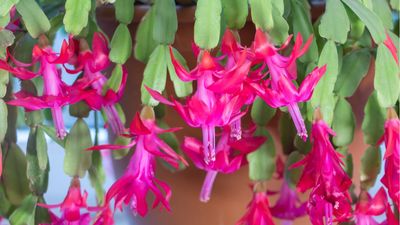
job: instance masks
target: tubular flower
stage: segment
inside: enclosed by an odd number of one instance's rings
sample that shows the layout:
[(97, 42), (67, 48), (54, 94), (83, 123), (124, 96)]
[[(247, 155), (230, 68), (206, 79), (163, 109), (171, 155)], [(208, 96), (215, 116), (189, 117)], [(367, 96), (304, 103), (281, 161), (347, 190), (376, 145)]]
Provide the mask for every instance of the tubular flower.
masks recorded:
[(270, 208), (271, 213), (274, 217), (279, 218), (283, 220), (285, 220), (287, 225), (291, 224), (291, 221), (299, 217), (306, 215), (307, 211), (306, 203), (301, 203), (300, 200), (297, 195), (296, 190), (294, 190), (290, 187), (289, 186), (286, 180), (284, 179), (279, 195), (280, 196), (277, 202), (274, 206)]
[(37, 204), (41, 207), (48, 208), (59, 208), (62, 213), (61, 218), (59, 218), (50, 212), (51, 220), (51, 224), (54, 225), (70, 224), (72, 225), (76, 224), (77, 225), (90, 225), (90, 214), (88, 213), (81, 214), (81, 209), (85, 209), (89, 211), (96, 210), (98, 209), (92, 207), (88, 207), (86, 202), (87, 196), (87, 192), (81, 193), (80, 184), (79, 178), (73, 178), (69, 189), (67, 195), (62, 203), (54, 205), (50, 205), (39, 203)]
[(362, 191), (359, 198), (359, 202), (356, 204), (356, 208), (354, 213), (354, 217), (356, 225), (383, 225), (388, 223), (386, 221), (381, 223), (376, 222), (373, 217), (383, 214), (388, 206), (388, 203), (385, 191), (382, 187), (376, 194), (372, 199), (368, 192)]
[(235, 225), (274, 225), (273, 218), (272, 220), (272, 215), (269, 208), (269, 202), (265, 182), (259, 182), (254, 185), (254, 192), (252, 201), (248, 204), (247, 211), (243, 217)]
[[(42, 96), (35, 96), (30, 93), (23, 91), (21, 91), (15, 94), (16, 99), (8, 102), (11, 105), (21, 106), (30, 111), (39, 110), (45, 108), (50, 108), (56, 130), (57, 136), (62, 139), (66, 136), (66, 132), (64, 122), (62, 115), (62, 107), (66, 105), (75, 103), (85, 98), (89, 93), (82, 91), (85, 87), (85, 82), (78, 82), (74, 87), (68, 87), (61, 79), (60, 71), (57, 69), (56, 64), (66, 63), (71, 56), (72, 58), (74, 46), (72, 41), (68, 44), (64, 41), (59, 55), (53, 52), (52, 48), (48, 44), (47, 39), (43, 36), (40, 37), (39, 45), (34, 46), (32, 54), (33, 61), (29, 65), (16, 60), (10, 55), (11, 60), (19, 67), (14, 68), (8, 65), (6, 61), (0, 60), (0, 68), (8, 71), (16, 76), (16, 77), (24, 80), (31, 79), (39, 75), (42, 75), (44, 87)], [(40, 62), (40, 70), (36, 73), (23, 68), (35, 64), (36, 62)]]
[(268, 104), (272, 107), (276, 108), (278, 107), (287, 106), (290, 114), (293, 120), (299, 136), (305, 141), (307, 138), (307, 131), (297, 103), (307, 101), (311, 98), (314, 88), (320, 79), (324, 74), (326, 70), (325, 66), (323, 67), (314, 69), (306, 78), (298, 89), (295, 86), (292, 81), (297, 79), (296, 59), (304, 54), (307, 50), (312, 41), (312, 37), (309, 38), (303, 47), (301, 47), (303, 42), (302, 36), (299, 33), (296, 38), (294, 46), (290, 55), (286, 57), (279, 54), (279, 51), (287, 47), (292, 37), (291, 35), (280, 48), (276, 48), (269, 40), (267, 36), (259, 28), (256, 32), (255, 39), (253, 44), (254, 54), (254, 60), (259, 60), (268, 66), (270, 77), (271, 78), (260, 85), (254, 83), (252, 86), (260, 97)]
[(123, 205), (129, 205), (133, 212), (143, 216), (147, 214), (148, 209), (146, 199), (147, 194), (150, 190), (156, 196), (152, 207), (155, 208), (160, 202), (169, 211), (169, 200), (171, 196), (171, 191), (169, 187), (165, 182), (158, 180), (155, 176), (156, 157), (160, 157), (173, 166), (178, 168), (180, 161), (187, 164), (185, 160), (179, 156), (163, 141), (156, 135), (159, 134), (176, 130), (176, 128), (163, 130), (155, 125), (154, 115), (149, 119), (142, 120), (138, 112), (130, 126), (130, 133), (128, 136), (135, 137), (131, 143), (127, 146), (113, 145), (104, 145), (92, 147), (90, 150), (110, 149), (120, 149), (136, 145), (135, 151), (123, 176), (116, 181), (107, 192), (105, 201), (108, 205), (113, 198), (115, 201), (113, 205), (121, 210)]
[[(225, 70), (219, 65), (217, 61), (213, 59), (208, 51), (203, 51), (199, 65), (189, 73), (181, 66), (174, 57), (172, 51), (170, 51), (173, 65), (177, 74), (182, 81), (188, 81), (197, 80), (197, 89), (193, 96), (187, 98), (185, 105), (173, 99), (170, 101), (166, 99), (159, 93), (146, 87), (153, 98), (167, 105), (173, 106), (176, 110), (189, 126), (202, 128), (203, 138), (204, 159), (207, 164), (215, 161), (215, 128), (231, 124), (232, 122), (237, 121), (246, 113), (241, 110), (246, 101), (246, 97), (240, 94), (216, 93), (208, 88), (215, 84), (216, 77), (221, 77), (225, 73), (237, 78), (236, 74), (247, 74), (250, 67), (250, 63), (243, 60), (230, 70)], [(229, 84), (224, 84), (228, 86)]]
[(310, 218), (313, 225), (323, 225), (323, 217), (325, 217), (325, 224), (329, 225), (333, 224), (333, 216), (335, 216), (337, 221), (343, 221), (349, 219), (351, 212), (350, 197), (348, 191), (352, 182), (342, 167), (343, 163), (340, 158), (342, 157), (333, 147), (330, 141), (330, 135), (336, 135), (323, 120), (317, 119), (312, 126), (312, 149), (304, 159), (292, 165), (292, 168), (304, 165), (304, 169), (297, 185), (298, 190), (302, 192), (312, 188), (307, 206)]
[[(207, 202), (210, 198), (212, 187), (218, 172), (227, 174), (232, 173), (239, 169), (243, 165), (247, 163), (246, 156), (249, 153), (255, 150), (266, 141), (266, 137), (255, 137), (251, 136), (255, 129), (252, 129), (245, 133), (242, 139), (238, 140), (230, 140), (230, 127), (225, 127), (216, 147), (216, 159), (214, 163), (210, 164), (206, 164), (203, 159), (203, 145), (197, 139), (190, 137), (185, 137), (183, 148), (184, 152), (191, 158), (196, 167), (207, 172), (200, 195), (200, 200), (203, 202)], [(239, 151), (237, 153), (233, 150)]]
[(381, 181), (387, 189), (390, 197), (398, 208), (400, 205), (400, 120), (397, 115), (393, 108), (388, 108), (388, 119), (385, 123), (385, 132), (379, 143), (385, 142), (386, 149), (384, 157), (385, 163), (385, 172), (383, 177)]
[(76, 73), (82, 70), (84, 71), (84, 75), (87, 80), (91, 81), (91, 88), (95, 90), (94, 94), (93, 94), (84, 99), (92, 109), (98, 110), (102, 109), (107, 117), (108, 123), (115, 134), (122, 134), (124, 131), (124, 125), (119, 116), (115, 105), (121, 98), (125, 88), (127, 77), (127, 70), (122, 66), (122, 78), (121, 83), (118, 89), (114, 90), (110, 88), (105, 91), (105, 85), (108, 79), (100, 72), (109, 66), (110, 62), (108, 56), (109, 51), (106, 38), (100, 33), (96, 32), (93, 37), (93, 47), (91, 51), (89, 48), (87, 42), (83, 39), (79, 41), (80, 47), (79, 55), (75, 63), (76, 69), (72, 70), (66, 69), (69, 73)]

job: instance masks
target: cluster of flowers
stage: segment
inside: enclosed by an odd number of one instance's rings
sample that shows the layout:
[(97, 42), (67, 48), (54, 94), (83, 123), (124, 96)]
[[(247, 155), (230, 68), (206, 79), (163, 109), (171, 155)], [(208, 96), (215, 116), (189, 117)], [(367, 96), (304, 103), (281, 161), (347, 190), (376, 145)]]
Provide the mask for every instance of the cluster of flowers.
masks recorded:
[[(190, 127), (201, 127), (203, 136), (202, 142), (192, 137), (184, 137), (183, 150), (198, 168), (207, 172), (199, 200), (206, 202), (210, 199), (212, 186), (217, 173), (232, 173), (247, 163), (246, 155), (256, 150), (266, 141), (265, 137), (254, 136), (255, 126), (243, 131), (241, 127), (241, 120), (258, 95), (272, 108), (287, 107), (300, 137), (305, 141), (308, 137), (306, 127), (297, 103), (307, 101), (311, 98), (314, 88), (325, 73), (326, 66), (314, 68), (298, 87), (294, 84), (297, 79), (296, 59), (302, 56), (307, 50), (311, 42), (312, 36), (304, 44), (301, 35), (297, 35), (294, 45), (290, 45), (292, 36), (278, 49), (263, 31), (257, 29), (252, 47), (247, 48), (240, 45), (231, 31), (227, 30), (223, 37), (221, 47), (222, 56), (213, 57), (209, 51), (192, 46), (199, 64), (189, 73), (175, 58), (171, 49), (170, 53), (173, 65), (178, 76), (182, 81), (195, 81), (197, 89), (193, 95), (185, 99), (183, 103), (173, 98), (168, 99), (158, 92), (146, 87), (153, 98), (174, 108)], [(94, 110), (104, 110), (108, 119), (108, 124), (114, 133), (131, 138), (129, 146), (115, 145), (94, 146), (90, 150), (108, 149), (113, 150), (135, 147), (135, 151), (125, 172), (111, 187), (106, 194), (103, 206), (87, 207), (86, 200), (87, 194), (81, 192), (78, 178), (73, 178), (69, 191), (63, 203), (56, 205), (40, 205), (48, 208), (59, 207), (62, 212), (61, 219), (52, 214), (52, 224), (62, 224), (66, 221), (72, 224), (90, 224), (90, 212), (98, 212), (94, 224), (113, 224), (114, 211), (126, 205), (135, 213), (145, 217), (148, 211), (146, 196), (149, 191), (154, 194), (153, 208), (160, 204), (168, 210), (171, 190), (166, 183), (156, 178), (155, 174), (156, 158), (160, 158), (175, 168), (188, 163), (157, 135), (175, 131), (180, 128), (162, 129), (156, 125), (154, 113), (150, 107), (144, 107), (141, 113), (136, 113), (130, 125), (129, 129), (125, 129), (114, 105), (120, 98), (124, 90), (127, 75), (124, 68), (121, 85), (117, 90), (104, 88), (108, 79), (101, 73), (109, 66), (107, 40), (99, 33), (95, 33), (91, 51), (85, 41), (70, 38), (68, 42), (64, 41), (59, 54), (54, 53), (46, 38), (42, 36), (32, 52), (33, 63), (27, 64), (20, 62), (9, 55), (9, 59), (18, 67), (13, 67), (5, 61), (0, 61), (0, 68), (7, 70), (20, 79), (30, 79), (41, 75), (44, 83), (43, 95), (39, 97), (25, 91), (15, 92), (15, 98), (7, 104), (21, 106), (28, 110), (51, 109), (58, 138), (64, 138), (66, 133), (61, 112), (62, 107), (83, 100)], [(286, 220), (291, 220), (308, 213), (313, 225), (331, 224), (335, 221), (341, 222), (354, 218), (357, 224), (366, 224), (366, 221), (373, 221), (373, 216), (387, 212), (389, 224), (394, 224), (395, 218), (382, 189), (373, 199), (366, 193), (362, 193), (354, 213), (351, 204), (351, 199), (348, 191), (352, 183), (344, 170), (340, 154), (336, 152), (330, 141), (330, 136), (335, 135), (317, 111), (311, 130), (312, 149), (306, 157), (291, 167), (305, 166), (297, 187), (302, 192), (311, 189), (308, 202), (301, 204), (296, 193), (285, 181), (281, 189), (280, 198), (274, 207), (269, 206), (268, 193), (264, 182), (257, 182), (253, 185), (254, 197), (248, 207), (247, 213), (236, 224), (273, 224), (272, 216)], [(399, 132), (400, 120), (393, 115), (386, 124), (385, 143), (387, 147), (385, 173), (383, 182), (395, 204), (399, 206), (399, 170), (400, 144)], [(75, 70), (65, 69), (70, 73), (84, 72), (71, 86), (64, 83), (57, 65), (65, 66), (66, 63), (75, 65)], [(40, 67), (36, 73), (26, 69), (39, 61)], [(217, 142), (216, 138), (217, 127), (221, 133)], [(279, 53), (285, 50), (291, 52), (286, 56)], [(113, 201), (115, 210), (110, 207)], [(81, 215), (81, 210), (88, 211)]]

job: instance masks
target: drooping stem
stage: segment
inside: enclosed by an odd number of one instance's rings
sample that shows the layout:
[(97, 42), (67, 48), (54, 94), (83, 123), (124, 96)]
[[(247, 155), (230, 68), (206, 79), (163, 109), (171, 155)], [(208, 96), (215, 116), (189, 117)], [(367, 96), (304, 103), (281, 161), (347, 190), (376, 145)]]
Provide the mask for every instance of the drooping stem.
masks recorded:
[(211, 170), (209, 172), (208, 170), (201, 190), (200, 197), (200, 201), (204, 202), (208, 202), (210, 198), (213, 185), (215, 180), (218, 173), (217, 171)]
[(204, 159), (206, 164), (210, 164), (214, 162), (215, 160), (216, 155), (215, 148), (215, 127), (213, 126), (206, 125), (202, 126), (203, 143)]
[(298, 106), (295, 102), (287, 106), (289, 112), (291, 116), (297, 131), (298, 136), (300, 136), (304, 142), (305, 141), (306, 141), (308, 136), (307, 134), (307, 130), (305, 124)]

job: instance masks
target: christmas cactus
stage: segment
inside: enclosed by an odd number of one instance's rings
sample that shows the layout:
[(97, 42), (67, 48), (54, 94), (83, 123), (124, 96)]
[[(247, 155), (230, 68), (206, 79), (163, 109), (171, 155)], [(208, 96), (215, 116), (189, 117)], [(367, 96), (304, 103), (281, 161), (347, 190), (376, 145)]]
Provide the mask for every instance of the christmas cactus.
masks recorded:
[[(248, 169), (248, 180), (238, 179), (234, 182), (248, 184), (252, 193), (244, 188), (242, 192), (253, 196), (249, 203), (243, 202), (238, 210), (226, 204), (218, 207), (243, 212), (228, 220), (237, 225), (308, 224), (317, 225), (349, 224), (366, 225), (399, 225), (400, 193), (400, 128), (399, 15), (400, 5), (398, 0), (334, 0), (318, 1), (295, 0), (14, 0), (0, 0), (0, 223), (16, 225), (51, 224), (109, 225), (122, 223), (118, 217), (122, 210), (136, 217), (147, 217), (153, 207), (175, 212), (170, 217), (196, 210), (186, 206), (185, 212), (175, 209), (171, 203), (173, 198), (180, 195), (171, 184), (177, 173), (170, 173), (167, 180), (159, 177), (160, 168), (177, 172), (189, 166), (204, 172), (205, 176), (198, 200), (206, 205), (215, 197), (224, 193), (212, 189), (218, 177)], [(65, 170), (57, 178), (67, 180), (69, 186), (55, 188), (62, 201), (56, 202), (47, 196), (49, 184), (55, 177), (50, 175), (50, 167)], [(181, 12), (188, 9), (194, 19), (188, 23), (194, 34), (189, 41), (180, 41)], [(105, 184), (106, 177), (122, 158), (129, 163), (110, 185)], [(63, 149), (63, 166), (55, 162), (49, 153), (56, 144)], [(100, 129), (108, 133), (107, 143), (99, 142)], [(115, 22), (106, 25), (103, 10), (113, 12), (107, 19)], [(183, 46), (192, 50), (192, 58), (180, 51)], [(88, 178), (92, 187), (83, 187), (82, 183)], [(21, 141), (27, 141), (26, 150), (19, 147)], [(178, 224), (165, 220), (156, 224)], [(140, 88), (141, 97), (132, 92)], [(131, 67), (142, 64), (143, 70)], [(134, 117), (126, 119), (125, 113)]]

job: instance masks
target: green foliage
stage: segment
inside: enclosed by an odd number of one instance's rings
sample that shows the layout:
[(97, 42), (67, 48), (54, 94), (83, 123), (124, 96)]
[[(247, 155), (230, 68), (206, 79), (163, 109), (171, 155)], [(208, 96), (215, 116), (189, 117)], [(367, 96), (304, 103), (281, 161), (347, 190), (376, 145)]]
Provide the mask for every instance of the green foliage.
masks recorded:
[[(175, 92), (178, 97), (185, 97), (191, 94), (193, 90), (192, 86), (192, 82), (183, 82), (177, 75), (171, 60), (171, 56), (169, 51), (166, 51), (167, 67), (169, 75), (170, 78), (173, 83), (174, 88)], [(187, 69), (186, 61), (182, 55), (174, 48), (172, 48), (175, 59), (182, 65)]]
[(121, 23), (128, 24), (130, 24), (133, 18), (134, 14), (134, 4), (135, 0), (116, 0), (114, 4), (115, 10), (116, 19)]
[(195, 15), (196, 20), (194, 26), (194, 40), (197, 45), (201, 48), (206, 49), (211, 49), (216, 47), (219, 41), (220, 33), (220, 26), (222, 6), (221, 5), (221, 0), (198, 0)]
[(157, 46), (157, 42), (153, 39), (153, 29), (155, 17), (155, 15), (154, 11), (151, 7), (146, 13), (141, 20), (138, 27), (136, 32), (134, 52), (135, 58), (142, 62), (146, 63), (148, 60), (151, 54), (156, 47)]
[(75, 123), (71, 129), (69, 134), (66, 138), (65, 147), (64, 168), (64, 172), (68, 175), (72, 177), (78, 176), (82, 178), (85, 176), (86, 171), (90, 168), (91, 164), (91, 151), (87, 151), (86, 149), (92, 146), (92, 142), (89, 129), (87, 125), (82, 118), (78, 118)]
[(285, 165), (284, 177), (285, 179), (288, 183), (291, 188), (295, 188), (300, 178), (301, 174), (301, 167), (294, 168), (290, 169), (291, 166), (302, 159), (302, 155), (298, 152), (297, 151), (293, 151), (288, 157), (286, 162)]
[(154, 17), (153, 34), (153, 39), (157, 42), (161, 44), (171, 44), (174, 42), (175, 36), (178, 26), (175, 2), (174, 0), (155, 0), (154, 9), (155, 19)]
[(255, 133), (256, 136), (263, 136), (267, 137), (267, 141), (262, 145), (255, 151), (247, 155), (247, 159), (249, 163), (249, 176), (252, 181), (262, 181), (269, 180), (272, 176), (275, 170), (275, 147), (274, 142), (272, 137), (266, 129), (262, 127), (258, 127)]
[(380, 171), (382, 158), (381, 156), (380, 149), (381, 148), (377, 147), (370, 146), (364, 153), (361, 159), (361, 179), (360, 177), (361, 184), (361, 188), (365, 190), (367, 190), (373, 186), (375, 182)]
[(149, 61), (146, 66), (143, 76), (143, 80), (141, 90), (141, 99), (143, 104), (147, 105), (154, 106), (158, 105), (158, 101), (152, 98), (144, 86), (145, 85), (149, 87), (154, 90), (161, 92), (165, 89), (167, 70), (166, 60), (166, 56), (168, 51), (167, 46), (163, 45), (159, 45), (154, 50), (150, 57)]
[(378, 47), (376, 59), (375, 64), (375, 68), (374, 87), (377, 92), (378, 101), (382, 107), (389, 107), (394, 106), (398, 99), (400, 94), (400, 85), (399, 68), (393, 56), (389, 50), (384, 44), (380, 44)]
[(38, 197), (32, 195), (28, 195), (23, 201), (20, 207), (15, 210), (10, 217), (10, 220), (11, 224), (16, 225), (34, 225), (35, 223), (35, 214), (36, 206), (38, 199)]
[(347, 54), (343, 58), (343, 63), (339, 74), (336, 82), (334, 91), (340, 96), (344, 97), (348, 97), (352, 96), (358, 87), (361, 81), (367, 73), (370, 65), (371, 55), (367, 49), (363, 49), (359, 50), (353, 51)]
[(0, 143), (4, 140), (7, 130), (7, 119), (8, 111), (6, 103), (1, 99), (0, 100)]
[(4, 16), (10, 11), (13, 6), (19, 2), (19, 0), (0, 0), (0, 16)]
[(265, 31), (272, 29), (274, 25), (274, 21), (272, 16), (273, 8), (272, 0), (249, 0), (249, 1), (251, 12), (252, 19), (257, 28), (259, 28)]
[(132, 51), (132, 41), (129, 29), (128, 29), (127, 25), (123, 24), (119, 24), (113, 35), (113, 37), (111, 41), (111, 50), (109, 54), (109, 57), (112, 62), (120, 64), (124, 64), (128, 59), (131, 55)]
[(256, 98), (252, 106), (251, 113), (251, 117), (253, 121), (254, 122), (258, 125), (261, 126), (265, 126), (274, 116), (276, 112), (276, 109), (269, 106), (260, 98)]
[(327, 0), (326, 5), (326, 10), (321, 20), (319, 27), (319, 32), (321, 36), (329, 40), (332, 40), (339, 43), (345, 43), (347, 39), (347, 34), (350, 29), (350, 22), (346, 12), (345, 8), (341, 2), (337, 0)]
[(65, 7), (65, 15), (63, 21), (65, 28), (66, 31), (74, 35), (79, 35), (82, 30), (82, 29), (86, 27), (88, 23), (88, 18), (89, 12), (91, 8), (91, 1), (89, 0), (66, 0)]
[(323, 119), (329, 124), (331, 124), (336, 100), (335, 96), (332, 94), (334, 89), (336, 80), (338, 75), (339, 65), (338, 58), (338, 54), (336, 46), (334, 42), (328, 39), (322, 51), (319, 59), (318, 66), (326, 65), (327, 69), (325, 75), (321, 79), (315, 88), (315, 90), (311, 99), (311, 105), (314, 107), (320, 107), (323, 115)]
[(18, 13), (22, 15), (21, 16), (26, 28), (31, 36), (36, 39), (40, 34), (43, 34), (47, 32), (50, 28), (50, 23), (47, 17), (42, 10), (35, 0), (20, 0), (16, 6)]
[(239, 0), (221, 0), (222, 3), (223, 15), (225, 19), (227, 25), (230, 29), (237, 30), (241, 29), (245, 24), (247, 19), (248, 13), (248, 3), (247, 1)]
[(380, 138), (381, 138), (384, 132), (384, 125), (386, 117), (386, 113), (384, 108), (381, 108), (377, 99), (377, 95), (375, 91), (374, 93), (372, 93), (367, 102), (364, 109), (364, 118), (362, 124), (362, 129), (364, 136), (364, 142), (373, 146), (375, 146)]
[(334, 144), (341, 147), (349, 145), (353, 141), (354, 135), (355, 125), (355, 117), (352, 110), (351, 105), (343, 98), (339, 98), (335, 108), (333, 120), (332, 125), (333, 130), (336, 132), (336, 137), (335, 135), (332, 139)]

